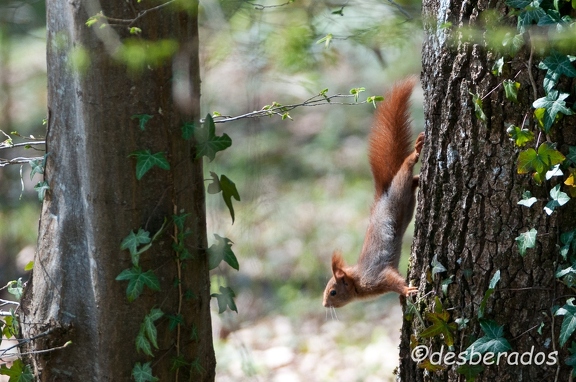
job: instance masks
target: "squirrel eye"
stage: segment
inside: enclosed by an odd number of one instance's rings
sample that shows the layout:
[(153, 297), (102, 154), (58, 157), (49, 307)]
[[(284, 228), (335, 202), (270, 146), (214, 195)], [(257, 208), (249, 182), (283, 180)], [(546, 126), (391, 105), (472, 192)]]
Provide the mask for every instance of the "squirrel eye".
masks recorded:
[(335, 296), (337, 294), (336, 290), (331, 290), (330, 292), (330, 296)]

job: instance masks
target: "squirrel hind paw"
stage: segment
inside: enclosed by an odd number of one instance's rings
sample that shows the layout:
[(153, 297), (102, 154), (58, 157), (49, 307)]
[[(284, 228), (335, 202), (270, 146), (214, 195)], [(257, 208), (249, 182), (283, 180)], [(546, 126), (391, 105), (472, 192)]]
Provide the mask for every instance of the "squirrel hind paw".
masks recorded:
[(408, 296), (416, 294), (418, 292), (418, 288), (417, 287), (409, 286), (411, 287), (406, 287), (404, 291), (404, 296), (408, 297)]

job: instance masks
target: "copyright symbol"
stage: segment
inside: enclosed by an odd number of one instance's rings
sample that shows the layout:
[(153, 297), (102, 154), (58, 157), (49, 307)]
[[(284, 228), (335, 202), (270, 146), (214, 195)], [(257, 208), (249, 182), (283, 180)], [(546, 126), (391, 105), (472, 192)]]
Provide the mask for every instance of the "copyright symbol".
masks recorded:
[(413, 361), (418, 363), (424, 360), (428, 357), (429, 351), (428, 347), (424, 345), (419, 345), (414, 348), (411, 353), (411, 357)]

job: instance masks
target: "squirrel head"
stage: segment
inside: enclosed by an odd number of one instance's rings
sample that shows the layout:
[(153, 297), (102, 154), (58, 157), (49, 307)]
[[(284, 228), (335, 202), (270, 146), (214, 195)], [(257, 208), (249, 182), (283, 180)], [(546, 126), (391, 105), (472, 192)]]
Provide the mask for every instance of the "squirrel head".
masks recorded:
[(335, 252), (332, 257), (332, 268), (333, 276), (329, 281), (325, 289), (323, 299), (323, 307), (341, 307), (352, 301), (356, 296), (356, 289), (351, 267), (347, 267), (340, 253)]

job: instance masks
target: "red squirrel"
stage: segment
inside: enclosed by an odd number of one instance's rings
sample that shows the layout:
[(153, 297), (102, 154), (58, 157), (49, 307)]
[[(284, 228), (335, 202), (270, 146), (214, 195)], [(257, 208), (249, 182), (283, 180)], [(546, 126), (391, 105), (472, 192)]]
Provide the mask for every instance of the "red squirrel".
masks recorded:
[(376, 111), (369, 139), (369, 160), (375, 184), (375, 197), (370, 213), (369, 224), (360, 256), (357, 265), (347, 266), (339, 252), (334, 252), (332, 259), (332, 268), (333, 276), (328, 283), (324, 292), (323, 303), (325, 307), (341, 307), (354, 300), (373, 297), (392, 291), (407, 296), (416, 292), (417, 288), (408, 286), (398, 270), (399, 259), (401, 254), (402, 238), (412, 217), (416, 203), (415, 192), (420, 177), (413, 175), (413, 167), (417, 163), (424, 141), (424, 132), (418, 136), (412, 151), (411, 146), (411, 133), (409, 111), (409, 100), (416, 78), (410, 78), (395, 85)]

